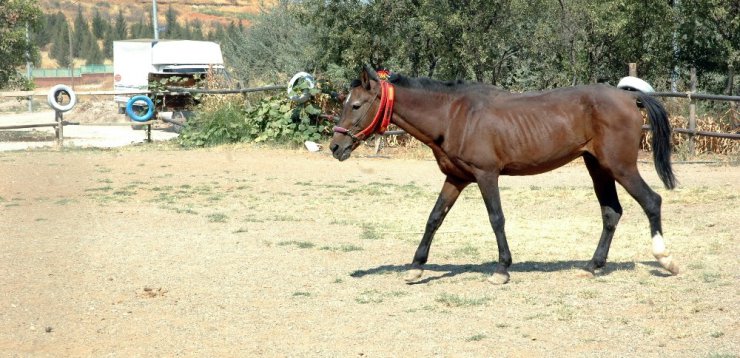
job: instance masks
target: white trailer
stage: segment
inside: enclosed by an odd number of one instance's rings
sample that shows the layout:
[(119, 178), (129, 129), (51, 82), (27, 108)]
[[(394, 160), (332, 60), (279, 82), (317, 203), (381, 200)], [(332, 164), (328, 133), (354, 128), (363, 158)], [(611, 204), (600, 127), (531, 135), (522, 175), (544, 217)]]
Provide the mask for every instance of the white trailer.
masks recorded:
[(186, 76), (201, 75), (210, 71), (225, 73), (222, 53), (220, 47), (217, 43), (205, 41), (136, 39), (130, 40), (114, 41), (113, 46), (114, 68), (114, 91), (122, 93), (114, 96), (114, 100), (118, 105), (119, 113), (124, 113), (126, 104), (133, 95), (128, 93), (150, 90), (150, 79), (153, 77), (158, 79), (165, 78), (169, 75), (175, 76), (178, 74)]

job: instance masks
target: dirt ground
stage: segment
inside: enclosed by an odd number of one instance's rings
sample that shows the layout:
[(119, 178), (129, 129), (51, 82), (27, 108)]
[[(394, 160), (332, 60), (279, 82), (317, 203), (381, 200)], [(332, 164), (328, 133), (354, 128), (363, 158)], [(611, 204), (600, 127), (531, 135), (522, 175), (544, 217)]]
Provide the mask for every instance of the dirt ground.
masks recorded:
[(108, 150), (47, 150), (0, 152), (0, 356), (147, 356), (488, 357), (492, 356), (735, 357), (740, 353), (738, 240), (737, 225), (740, 214), (740, 166), (720, 163), (674, 164), (681, 186), (672, 192), (661, 188), (651, 163), (640, 162), (642, 175), (663, 197), (663, 224), (668, 245), (684, 272), (668, 277), (651, 256), (647, 219), (634, 201), (620, 188), (625, 213), (617, 230), (606, 269), (593, 279), (580, 278), (579, 270), (593, 254), (601, 228), (599, 211), (584, 167), (578, 162), (542, 176), (502, 178), (502, 197), (513, 260), (511, 283), (498, 287), (485, 282), (497, 257), (495, 243), (477, 187), (468, 187), (438, 232), (423, 281), (409, 286), (402, 280), (443, 180), (432, 160), (386, 153), (381, 157), (360, 155), (340, 164), (325, 152), (240, 146), (201, 150), (178, 150), (161, 145)]

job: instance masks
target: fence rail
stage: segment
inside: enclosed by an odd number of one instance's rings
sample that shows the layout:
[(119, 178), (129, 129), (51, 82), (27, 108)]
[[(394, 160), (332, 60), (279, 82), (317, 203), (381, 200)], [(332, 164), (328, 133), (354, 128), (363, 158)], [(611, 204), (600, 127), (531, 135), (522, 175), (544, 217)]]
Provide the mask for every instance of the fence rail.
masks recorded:
[[(211, 94), (233, 94), (275, 90), (283, 90), (288, 87), (284, 85), (274, 85), (268, 86), (249, 88), (225, 90), (212, 90), (196, 89), (173, 87), (168, 89), (168, 91), (156, 92), (158, 94), (174, 95), (200, 93)], [(25, 124), (4, 125), (0, 124), (0, 130), (8, 130), (45, 127), (54, 127), (58, 145), (62, 145), (64, 137), (63, 130), (65, 125), (79, 125), (79, 123), (65, 121), (63, 118), (63, 112), (55, 111), (55, 122), (49, 122)], [(74, 94), (78, 96), (123, 95), (139, 95), (156, 93), (151, 91), (79, 91)], [(23, 91), (15, 91), (13, 92), (0, 92), (0, 98), (25, 98), (30, 101), (32, 97), (47, 97), (49, 92)], [(95, 123), (95, 125), (125, 126), (136, 125), (145, 125), (147, 141), (151, 142), (151, 125), (157, 122), (157, 120), (150, 120), (143, 122), (115, 123)], [(162, 121), (182, 126), (184, 123), (173, 119), (160, 118)]]
[(740, 102), (740, 96), (717, 95), (687, 92), (655, 92), (650, 94), (651, 96), (658, 97), (666, 97), (683, 98), (703, 100), (728, 101)]

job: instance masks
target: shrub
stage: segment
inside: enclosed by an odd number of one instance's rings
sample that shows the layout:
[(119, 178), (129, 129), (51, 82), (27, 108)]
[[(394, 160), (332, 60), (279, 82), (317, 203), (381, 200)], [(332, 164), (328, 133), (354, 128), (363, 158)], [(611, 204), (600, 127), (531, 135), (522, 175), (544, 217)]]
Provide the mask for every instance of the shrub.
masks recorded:
[(185, 146), (195, 146), (199, 147), (216, 145), (244, 141), (247, 137), (249, 131), (245, 123), (244, 118), (245, 111), (244, 105), (239, 96), (204, 96), (200, 105), (197, 107), (195, 116), (189, 119), (180, 136), (180, 143)]
[[(309, 102), (298, 104), (292, 102), (283, 95), (263, 97), (254, 104), (245, 103), (244, 98), (238, 95), (220, 96), (204, 96), (200, 104), (196, 109), (196, 115), (188, 121), (180, 137), (180, 143), (185, 146), (194, 146), (198, 147), (211, 146), (227, 143), (248, 142), (291, 143), (301, 143), (308, 140), (317, 141), (332, 133), (331, 128), (332, 122), (320, 114), (325, 113), (333, 113), (337, 104), (330, 95), (317, 88), (309, 90), (313, 96)], [(323, 89), (329, 88), (324, 81)]]

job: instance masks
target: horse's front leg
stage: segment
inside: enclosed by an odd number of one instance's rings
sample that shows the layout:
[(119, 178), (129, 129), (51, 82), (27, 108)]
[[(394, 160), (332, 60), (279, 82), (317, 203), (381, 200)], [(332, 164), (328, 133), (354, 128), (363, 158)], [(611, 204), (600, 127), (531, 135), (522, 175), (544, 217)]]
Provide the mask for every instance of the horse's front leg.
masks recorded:
[(506, 284), (509, 280), (508, 268), (511, 264), (512, 260), (506, 237), (504, 228), (505, 220), (501, 205), (497, 173), (487, 173), (476, 178), (486, 206), (491, 224), (497, 241), (499, 256), (498, 264), (495, 271), (489, 279), (490, 282), (496, 284)]
[(440, 226), (450, 209), (454, 204), (460, 193), (470, 182), (461, 181), (455, 178), (448, 176), (445, 181), (434, 207), (429, 216), (422, 239), (417, 249), (412, 262), (412, 267), (406, 275), (405, 280), (410, 283), (417, 280), (423, 275), (423, 266), (427, 261), (432, 240), (437, 230)]

